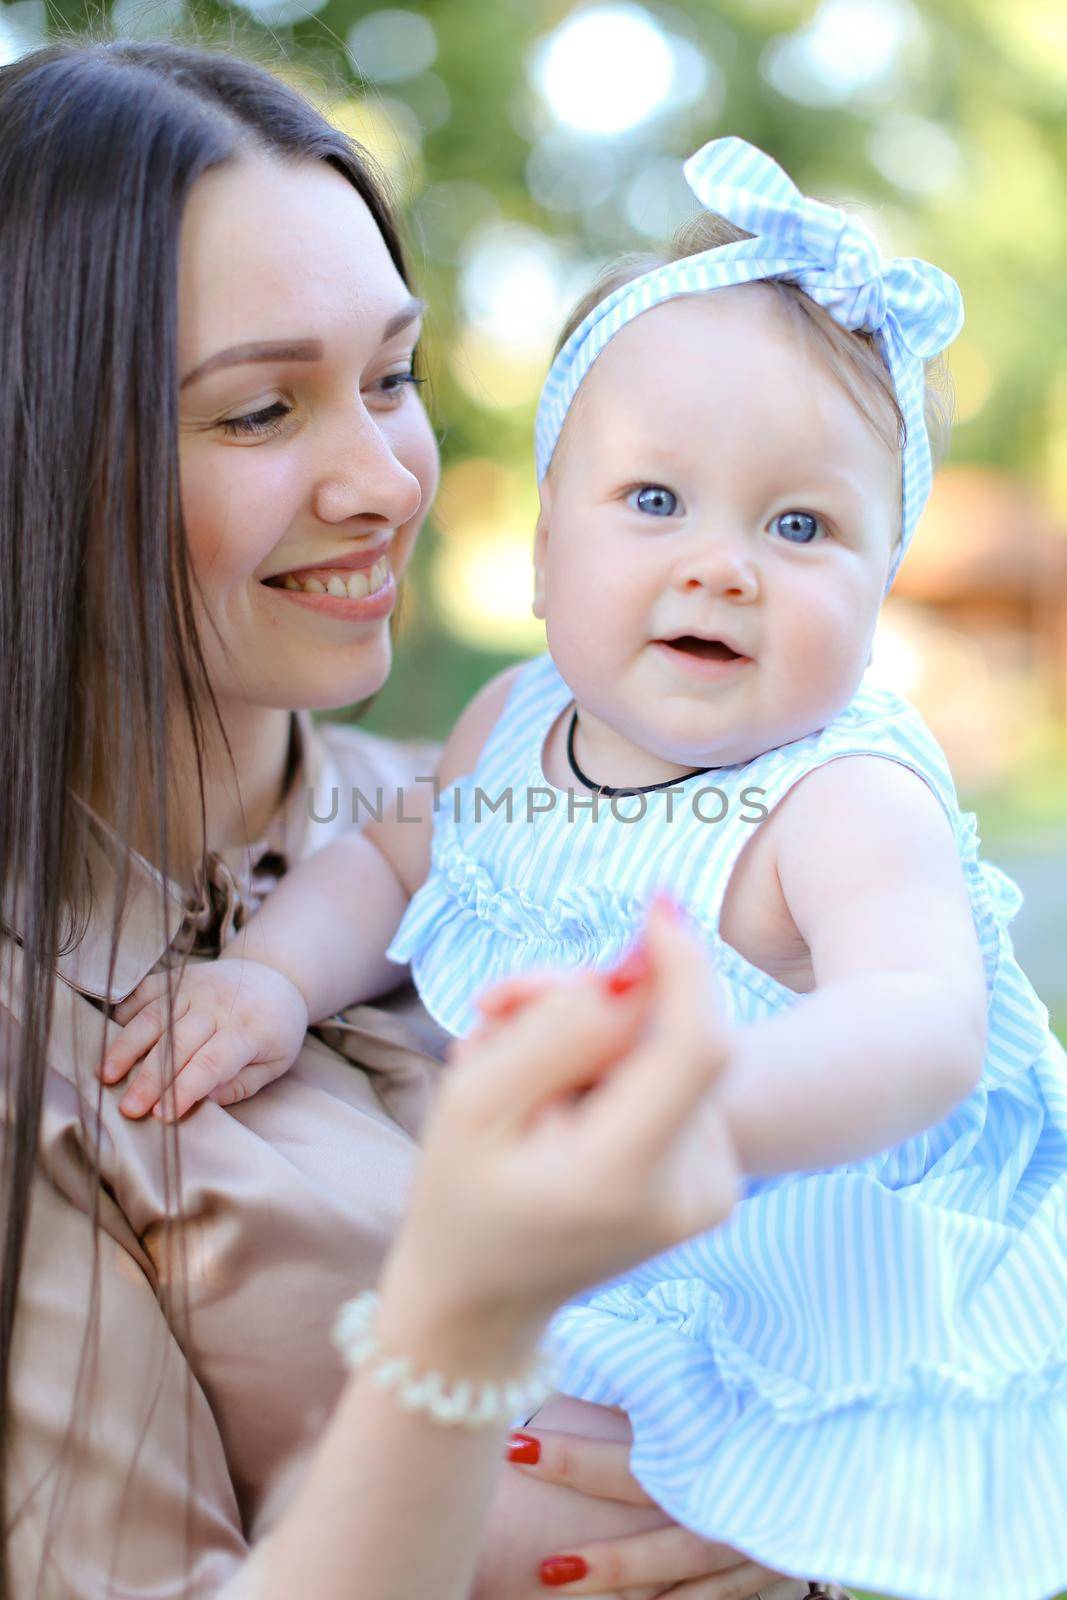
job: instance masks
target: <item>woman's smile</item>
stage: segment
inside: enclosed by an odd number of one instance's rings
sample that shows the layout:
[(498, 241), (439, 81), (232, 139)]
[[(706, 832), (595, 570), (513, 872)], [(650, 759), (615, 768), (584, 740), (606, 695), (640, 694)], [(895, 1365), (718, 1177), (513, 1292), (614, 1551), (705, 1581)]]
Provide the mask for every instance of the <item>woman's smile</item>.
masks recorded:
[(289, 572), (280, 581), (269, 580), (264, 585), (280, 598), (338, 618), (364, 621), (377, 620), (388, 615), (395, 604), (397, 593), (391, 569), (383, 556), (371, 569), (347, 571), (335, 566), (307, 569), (298, 574)]
[(277, 573), (262, 581), (272, 590), (331, 615), (354, 620), (376, 620), (391, 612), (396, 599), (396, 588), (388, 557), (388, 544), (377, 543), (372, 549), (357, 548), (322, 561)]

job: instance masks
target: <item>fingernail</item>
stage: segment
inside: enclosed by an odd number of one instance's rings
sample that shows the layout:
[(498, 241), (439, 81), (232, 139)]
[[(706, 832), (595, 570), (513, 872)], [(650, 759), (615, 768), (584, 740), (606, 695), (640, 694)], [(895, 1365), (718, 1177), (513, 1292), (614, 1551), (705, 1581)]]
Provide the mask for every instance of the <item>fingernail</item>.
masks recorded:
[(639, 984), (647, 979), (650, 973), (650, 965), (647, 951), (643, 943), (639, 942), (630, 948), (617, 964), (604, 975), (604, 983), (609, 994), (616, 996), (626, 994)]
[(507, 1458), (510, 1463), (533, 1465), (539, 1463), (541, 1452), (540, 1440), (520, 1431), (511, 1433), (508, 1441)]
[(528, 1002), (530, 997), (525, 994), (511, 994), (493, 1003), (490, 1013), (495, 1019), (501, 1019), (511, 1016), (523, 1008)]
[(561, 1586), (578, 1581), (588, 1574), (588, 1565), (584, 1559), (575, 1555), (558, 1555), (549, 1558), (542, 1562), (540, 1568), (540, 1580), (543, 1586)]
[(651, 903), (653, 908), (660, 914), (675, 922), (680, 922), (684, 920), (686, 915), (684, 908), (670, 892), (665, 890), (660, 890), (655, 895)]

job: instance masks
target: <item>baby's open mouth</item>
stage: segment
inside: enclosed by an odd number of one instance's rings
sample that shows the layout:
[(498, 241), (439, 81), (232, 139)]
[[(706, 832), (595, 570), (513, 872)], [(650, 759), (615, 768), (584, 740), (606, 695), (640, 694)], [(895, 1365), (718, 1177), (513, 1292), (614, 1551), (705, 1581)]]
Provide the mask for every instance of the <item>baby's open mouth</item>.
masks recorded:
[(690, 635), (684, 635), (671, 639), (665, 639), (660, 642), (672, 648), (703, 659), (727, 661), (741, 658), (740, 654), (720, 640), (705, 639)]

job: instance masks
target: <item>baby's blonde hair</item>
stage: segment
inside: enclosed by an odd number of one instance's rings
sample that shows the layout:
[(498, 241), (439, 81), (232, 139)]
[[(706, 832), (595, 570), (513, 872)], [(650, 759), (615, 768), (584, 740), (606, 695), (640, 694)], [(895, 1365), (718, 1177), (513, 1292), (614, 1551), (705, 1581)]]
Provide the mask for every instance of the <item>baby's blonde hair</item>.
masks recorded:
[[(775, 290), (786, 315), (846, 392), (887, 448), (902, 452), (906, 438), (906, 426), (885, 361), (872, 333), (844, 328), (797, 284), (783, 278), (753, 280)], [(724, 217), (704, 211), (681, 227), (663, 253), (629, 253), (610, 263), (572, 309), (558, 338), (556, 353), (588, 314), (612, 292), (655, 268), (723, 245), (754, 237)], [(950, 372), (942, 355), (925, 363), (924, 415), (934, 468), (945, 456), (950, 440), (954, 401)]]

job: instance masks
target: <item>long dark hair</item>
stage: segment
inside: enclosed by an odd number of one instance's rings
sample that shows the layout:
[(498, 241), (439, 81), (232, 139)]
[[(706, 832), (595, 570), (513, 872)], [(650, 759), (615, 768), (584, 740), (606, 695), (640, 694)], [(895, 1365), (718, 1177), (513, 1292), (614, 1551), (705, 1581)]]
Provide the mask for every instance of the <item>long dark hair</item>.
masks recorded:
[[(0, 1526), (9, 1531), (3, 1484), (10, 1437), (7, 1408), (13, 1331), (40, 1125), (56, 955), (76, 934), (91, 904), (79, 796), (105, 795), (107, 815), (122, 837), (151, 818), (150, 853), (167, 872), (168, 750), (176, 718), (185, 722), (198, 768), (202, 817), (205, 732), (216, 713), (194, 621), (193, 588), (179, 496), (177, 404), (177, 280), (180, 227), (189, 191), (202, 174), (253, 147), (286, 159), (323, 160), (343, 174), (367, 202), (401, 275), (408, 277), (388, 205), (360, 149), (274, 74), (229, 54), (163, 43), (62, 42), (0, 69), (0, 678), (0, 916), (21, 943), (17, 1028), (10, 1028), (4, 1122), (4, 1237), (0, 1302)], [(5, 1560), (0, 1571), (0, 1600), (11, 1595)], [(124, 884), (111, 933), (114, 961)]]

